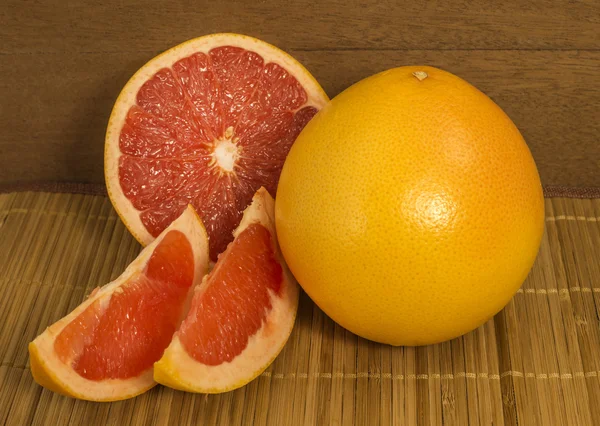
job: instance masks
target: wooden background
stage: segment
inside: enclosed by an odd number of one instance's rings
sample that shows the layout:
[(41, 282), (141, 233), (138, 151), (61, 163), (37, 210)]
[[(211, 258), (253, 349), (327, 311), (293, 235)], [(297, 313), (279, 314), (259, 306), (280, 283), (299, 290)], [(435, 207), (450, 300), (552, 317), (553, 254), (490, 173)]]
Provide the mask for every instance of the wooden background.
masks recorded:
[(103, 134), (113, 103), (123, 85), (138, 68), (159, 52), (190, 38), (214, 32), (233, 31), (256, 36), (285, 49), (305, 64), (332, 97), (363, 77), (396, 66), (422, 63), (442, 67), (463, 77), (488, 94), (511, 116), (529, 143), (545, 185), (600, 186), (600, 1), (510, 0), (463, 1), (449, 2), (442, 0), (402, 2), (383, 0), (366, 3), (342, 0), (248, 1), (163, 1), (159, 2), (106, 0), (102, 2), (53, 0), (47, 1), (3, 0), (0, 11), (0, 183), (48, 181), (103, 182)]

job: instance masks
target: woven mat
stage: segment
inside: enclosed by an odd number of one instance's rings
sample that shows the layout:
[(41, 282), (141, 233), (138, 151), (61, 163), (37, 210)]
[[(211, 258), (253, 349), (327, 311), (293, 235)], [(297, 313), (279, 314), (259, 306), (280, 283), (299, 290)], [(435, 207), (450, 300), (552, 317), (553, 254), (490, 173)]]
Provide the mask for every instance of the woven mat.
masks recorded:
[(527, 281), (504, 310), (478, 330), (447, 343), (419, 348), (389, 347), (360, 339), (333, 323), (303, 294), (298, 321), (288, 344), (269, 370), (243, 389), (220, 395), (192, 395), (158, 386), (140, 397), (117, 403), (89, 403), (59, 396), (36, 385), (29, 371), (27, 345), (36, 335), (78, 305), (93, 288), (118, 276), (141, 249), (121, 223), (105, 196), (23, 192), (0, 195), (0, 424), (103, 425), (217, 425), (265, 424), (280, 425), (494, 424), (547, 425), (557, 424), (600, 425), (600, 199), (546, 199), (547, 229), (539, 257)]

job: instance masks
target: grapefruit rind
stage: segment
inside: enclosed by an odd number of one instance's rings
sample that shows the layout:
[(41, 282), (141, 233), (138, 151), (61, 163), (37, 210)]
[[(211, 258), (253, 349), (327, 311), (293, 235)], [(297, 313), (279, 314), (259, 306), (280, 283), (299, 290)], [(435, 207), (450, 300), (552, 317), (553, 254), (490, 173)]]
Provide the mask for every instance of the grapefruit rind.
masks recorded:
[[(283, 348), (292, 331), (297, 313), (299, 292), (297, 284), (283, 260), (277, 242), (274, 220), (274, 200), (265, 189), (261, 188), (255, 195), (251, 204), (244, 212), (243, 219), (233, 235), (238, 235), (251, 224), (258, 223), (269, 230), (276, 250), (276, 256), (283, 269), (283, 280), (280, 297), (270, 293), (270, 300), (272, 308), (267, 315), (264, 323), (257, 333), (249, 338), (246, 348), (234, 360), (215, 366), (206, 365), (197, 361), (186, 352), (177, 333), (161, 359), (154, 366), (154, 380), (166, 386), (180, 390), (199, 393), (220, 393), (236, 389), (245, 385), (261, 374), (274, 360)], [(194, 290), (202, 292), (206, 277), (202, 284)]]
[(313, 106), (320, 110), (329, 100), (327, 95), (316, 80), (305, 67), (290, 55), (276, 47), (261, 40), (249, 36), (232, 33), (217, 33), (189, 40), (174, 47), (153, 58), (138, 70), (126, 84), (118, 96), (110, 116), (105, 137), (104, 169), (107, 192), (117, 213), (131, 234), (144, 246), (150, 243), (154, 238), (145, 227), (140, 219), (139, 212), (124, 194), (119, 181), (119, 158), (121, 154), (119, 144), (120, 133), (130, 107), (136, 104), (136, 97), (139, 90), (145, 82), (152, 78), (158, 71), (166, 67), (170, 67), (179, 60), (198, 52), (208, 53), (212, 48), (228, 45), (239, 47), (255, 52), (264, 58), (265, 63), (272, 62), (279, 64), (289, 73), (295, 77), (307, 93), (307, 103), (302, 107)]
[(194, 263), (194, 278), (192, 286), (198, 283), (208, 270), (209, 259), (208, 236), (200, 218), (192, 206), (188, 206), (184, 213), (169, 226), (159, 237), (146, 247), (118, 278), (93, 292), (86, 300), (65, 317), (50, 326), (29, 345), (30, 361), (32, 374), (35, 380), (44, 387), (60, 394), (90, 401), (113, 401), (125, 399), (141, 394), (154, 386), (152, 369), (147, 370), (138, 376), (130, 379), (109, 379), (98, 381), (85, 379), (69, 366), (61, 361), (54, 350), (54, 341), (63, 329), (90, 305), (98, 300), (106, 306), (114, 292), (145, 267), (155, 248), (169, 231), (178, 230), (187, 236), (193, 251)]

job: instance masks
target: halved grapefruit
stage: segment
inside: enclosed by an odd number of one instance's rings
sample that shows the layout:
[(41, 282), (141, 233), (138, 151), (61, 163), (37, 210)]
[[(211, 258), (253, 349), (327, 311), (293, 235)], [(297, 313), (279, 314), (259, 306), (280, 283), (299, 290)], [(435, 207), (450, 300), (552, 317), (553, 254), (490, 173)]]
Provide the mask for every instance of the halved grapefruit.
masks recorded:
[(244, 212), (242, 221), (234, 233), (235, 239), (221, 255), (212, 271), (195, 290), (190, 310), (163, 356), (154, 366), (154, 379), (161, 384), (185, 391), (205, 393), (218, 393), (241, 387), (263, 372), (271, 363), (284, 346), (293, 328), (298, 306), (298, 286), (287, 268), (279, 251), (274, 223), (274, 201), (265, 189), (261, 188), (254, 197), (252, 203)]
[(209, 236), (210, 256), (214, 261), (232, 239), (232, 233), (255, 192), (262, 186), (274, 195), (283, 163), (291, 146), (304, 126), (328, 101), (328, 97), (314, 78), (298, 61), (276, 47), (251, 37), (235, 34), (214, 34), (191, 40), (172, 48), (148, 62), (126, 84), (116, 102), (108, 124), (105, 146), (105, 176), (108, 193), (116, 210), (129, 230), (142, 245), (148, 244), (178, 216), (188, 204), (193, 205), (205, 224)]
[(163, 233), (142, 251), (118, 279), (92, 292), (91, 296), (69, 314), (48, 328), (29, 345), (31, 371), (36, 381), (46, 388), (65, 395), (87, 400), (100, 401), (120, 400), (140, 394), (154, 386), (152, 366), (162, 355), (185, 314), (194, 286), (201, 281), (209, 268), (208, 237), (200, 219), (190, 205)]

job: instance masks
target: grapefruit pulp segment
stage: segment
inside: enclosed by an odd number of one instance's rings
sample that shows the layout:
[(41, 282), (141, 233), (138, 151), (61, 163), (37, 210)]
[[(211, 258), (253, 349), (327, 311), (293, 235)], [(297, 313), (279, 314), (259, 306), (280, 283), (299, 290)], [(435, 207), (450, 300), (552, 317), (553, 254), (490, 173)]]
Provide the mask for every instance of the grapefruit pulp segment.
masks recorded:
[(261, 224), (252, 224), (234, 240), (206, 281), (204, 291), (198, 292), (193, 301), (193, 308), (179, 328), (179, 337), (186, 351), (196, 360), (208, 365), (218, 365), (224, 362), (229, 362), (241, 353), (247, 345), (249, 337), (255, 334), (263, 324), (268, 313), (272, 308), (270, 298), (278, 296), (283, 276), (283, 271), (275, 256), (269, 231)]
[(179, 325), (189, 302), (193, 285), (199, 282), (208, 269), (208, 237), (199, 218), (191, 206), (133, 261), (122, 275), (114, 281), (96, 290), (70, 314), (49, 327), (29, 345), (32, 372), (37, 382), (54, 391), (82, 399), (101, 401), (125, 399), (143, 392), (155, 384), (152, 378), (152, 366), (161, 356)]
[(292, 330), (298, 306), (298, 287), (288, 270), (279, 252), (273, 219), (274, 200), (262, 187), (255, 195), (251, 204), (244, 212), (242, 221), (234, 233), (235, 239), (221, 255), (212, 271), (195, 290), (190, 310), (163, 356), (154, 366), (155, 381), (174, 388), (193, 392), (212, 393), (222, 392), (243, 386), (265, 370), (284, 346)]
[(181, 309), (193, 280), (194, 262), (192, 250), (188, 240), (180, 231), (169, 231), (156, 247), (144, 271), (137, 274), (116, 290), (104, 304), (98, 299), (84, 311), (57, 336), (54, 346), (55, 350), (63, 362), (72, 361), (74, 370), (83, 377), (90, 380), (115, 379), (126, 379), (140, 374), (158, 360), (169, 343), (181, 317)]

